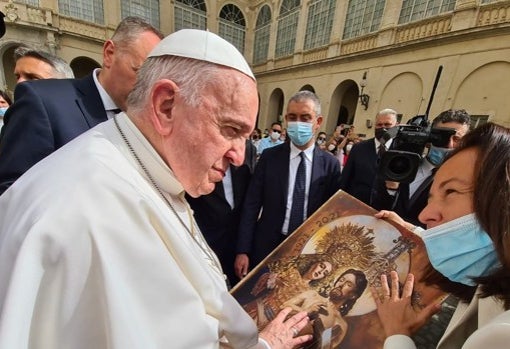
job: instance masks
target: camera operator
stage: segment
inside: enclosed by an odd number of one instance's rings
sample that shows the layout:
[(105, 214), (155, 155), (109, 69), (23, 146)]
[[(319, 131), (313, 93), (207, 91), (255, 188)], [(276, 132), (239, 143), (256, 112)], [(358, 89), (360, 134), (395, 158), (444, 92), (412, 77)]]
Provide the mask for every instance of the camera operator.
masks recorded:
[(439, 114), (432, 122), (432, 128), (449, 128), (455, 130), (455, 133), (449, 137), (441, 147), (431, 144), (428, 154), (421, 160), (415, 179), (410, 183), (402, 183), (379, 180), (375, 198), (374, 197), (373, 207), (380, 210), (392, 210), (396, 212), (407, 221), (417, 225), (423, 226), (418, 219), (418, 215), (427, 204), (430, 187), (435, 173), (435, 169), (440, 166), (448, 152), (455, 148), (462, 137), (469, 131), (470, 117), (468, 113), (463, 109), (449, 109)]
[(392, 139), (384, 137), (388, 135), (387, 130), (397, 125), (397, 112), (392, 109), (384, 109), (379, 111), (375, 119), (375, 137), (361, 142), (353, 146), (342, 173), (340, 188), (365, 203), (371, 205), (373, 188), (375, 183), (380, 156), (391, 146)]

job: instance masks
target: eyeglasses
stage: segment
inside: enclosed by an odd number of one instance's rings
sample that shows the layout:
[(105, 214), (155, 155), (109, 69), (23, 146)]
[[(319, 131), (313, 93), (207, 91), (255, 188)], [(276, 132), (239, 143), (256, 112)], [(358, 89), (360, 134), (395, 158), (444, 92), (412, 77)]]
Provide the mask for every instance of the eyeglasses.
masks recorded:
[(326, 138), (324, 137), (318, 137), (318, 140), (326, 140)]
[(281, 131), (280, 130), (272, 129), (272, 132), (281, 133)]

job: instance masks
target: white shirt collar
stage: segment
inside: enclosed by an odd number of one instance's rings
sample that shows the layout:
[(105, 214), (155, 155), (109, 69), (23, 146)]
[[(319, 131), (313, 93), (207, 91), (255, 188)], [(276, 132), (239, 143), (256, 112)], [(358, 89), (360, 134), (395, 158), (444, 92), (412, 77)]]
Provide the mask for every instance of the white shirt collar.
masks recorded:
[(93, 79), (97, 89), (100, 95), (101, 100), (102, 100), (105, 111), (113, 110), (114, 109), (118, 109), (118, 107), (100, 83), (97, 77), (101, 69), (102, 68), (95, 68), (93, 72)]
[[(393, 138), (390, 138), (385, 144), (385, 146), (386, 150), (390, 149), (391, 143), (392, 145)], [(377, 153), (379, 146), (381, 143), (378, 139), (374, 137), (375, 147)]]
[(298, 148), (291, 142), (290, 143), (290, 159), (293, 159), (298, 156), (302, 152), (304, 152), (305, 156), (308, 161), (312, 161), (313, 159), (313, 153), (315, 146), (315, 141), (310, 147), (306, 148), (308, 149), (302, 150)]

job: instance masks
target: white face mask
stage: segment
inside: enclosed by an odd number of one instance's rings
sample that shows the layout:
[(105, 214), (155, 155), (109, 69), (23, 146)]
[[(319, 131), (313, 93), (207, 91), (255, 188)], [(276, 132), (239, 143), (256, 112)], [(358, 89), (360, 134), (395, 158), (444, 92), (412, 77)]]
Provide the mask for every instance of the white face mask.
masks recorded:
[(329, 151), (333, 151), (336, 147), (334, 144), (330, 144), (329, 146), (328, 144), (328, 149)]
[(350, 152), (353, 146), (352, 144), (348, 144), (347, 146), (346, 144), (346, 151), (349, 152)]
[(272, 138), (270, 139), (277, 140), (280, 138), (280, 133), (276, 132), (273, 131), (270, 136)]

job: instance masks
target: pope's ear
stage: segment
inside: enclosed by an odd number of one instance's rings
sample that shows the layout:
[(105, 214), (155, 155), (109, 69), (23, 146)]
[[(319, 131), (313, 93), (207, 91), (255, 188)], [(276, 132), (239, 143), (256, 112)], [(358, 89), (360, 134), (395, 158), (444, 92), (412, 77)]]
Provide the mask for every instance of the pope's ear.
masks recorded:
[(176, 84), (170, 80), (161, 80), (154, 84), (151, 95), (152, 107), (153, 112), (151, 117), (156, 132), (162, 135), (167, 135), (171, 133), (174, 120), (174, 114), (173, 116), (175, 102), (176, 92), (178, 89)]

